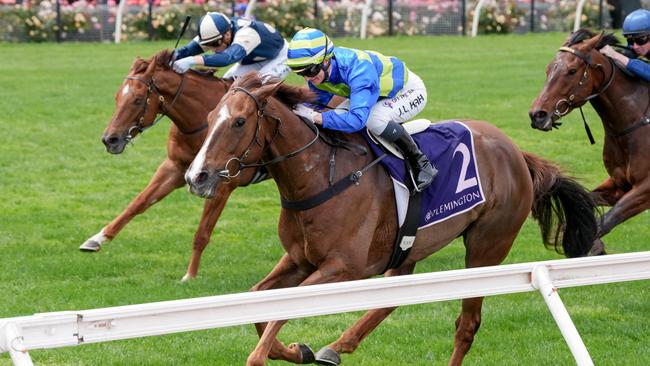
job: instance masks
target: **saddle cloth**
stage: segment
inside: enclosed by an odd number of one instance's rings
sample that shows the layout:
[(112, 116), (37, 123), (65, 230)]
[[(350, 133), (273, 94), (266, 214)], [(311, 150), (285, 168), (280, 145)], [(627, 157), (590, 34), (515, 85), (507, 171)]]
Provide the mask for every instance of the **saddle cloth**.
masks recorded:
[[(465, 212), (485, 201), (475, 157), (472, 133), (466, 125), (458, 121), (447, 121), (429, 125), (424, 131), (411, 135), (417, 144), (439, 171), (433, 182), (422, 194), (421, 212), (418, 226), (420, 229), (440, 222)], [(402, 160), (390, 153), (381, 163), (387, 169), (394, 183), (398, 213), (399, 225), (403, 224), (408, 205), (409, 193), (405, 180), (411, 178)], [(369, 135), (367, 131), (363, 129), (362, 133), (377, 156), (384, 154), (384, 149)]]

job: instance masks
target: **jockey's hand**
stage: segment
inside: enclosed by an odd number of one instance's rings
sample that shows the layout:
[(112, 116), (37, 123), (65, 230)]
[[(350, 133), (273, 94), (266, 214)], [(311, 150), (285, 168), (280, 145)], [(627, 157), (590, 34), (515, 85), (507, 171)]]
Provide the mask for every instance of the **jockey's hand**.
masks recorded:
[(615, 58), (618, 53), (618, 52), (608, 45), (606, 45), (600, 49), (600, 52), (606, 56), (610, 57), (611, 58)]
[(606, 45), (599, 50), (602, 54), (610, 58), (624, 67), (627, 66), (628, 61), (629, 63), (629, 58), (618, 52), (613, 48), (608, 45)]
[(174, 50), (170, 59), (169, 66), (172, 67), (174, 62), (178, 59), (178, 51), (176, 50)]
[(182, 74), (188, 71), (192, 66), (196, 65), (196, 62), (193, 56), (189, 56), (191, 57), (182, 58), (178, 60), (176, 60), (173, 64), (173, 70), (177, 72), (178, 73)]
[(293, 112), (297, 115), (305, 118), (313, 123), (322, 124), (322, 120), (319, 115), (321, 114), (317, 112), (303, 104), (299, 104), (294, 107)]

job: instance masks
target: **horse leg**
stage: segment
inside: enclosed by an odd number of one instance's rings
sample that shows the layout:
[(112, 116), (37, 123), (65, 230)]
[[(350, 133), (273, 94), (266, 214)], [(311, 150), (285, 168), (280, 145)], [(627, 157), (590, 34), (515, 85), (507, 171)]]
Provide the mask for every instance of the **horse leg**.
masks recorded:
[(193, 249), (186, 274), (183, 276), (182, 281), (187, 281), (188, 279), (195, 278), (198, 272), (201, 256), (203, 251), (208, 244), (217, 221), (221, 214), (229, 197), (233, 190), (232, 186), (222, 184), (217, 187), (217, 192), (213, 198), (206, 200), (199, 225), (193, 241)]
[(611, 176), (602, 183), (591, 192), (592, 197), (598, 206), (612, 206), (626, 193), (621, 188), (616, 186)]
[[(321, 264), (318, 269), (309, 275), (299, 286), (305, 286), (326, 283), (346, 281), (359, 278), (348, 271), (345, 265), (346, 261), (336, 258), (330, 258)], [(249, 366), (262, 366), (272, 350), (280, 343), (276, 338), (281, 328), (288, 320), (282, 320), (280, 321), (273, 321), (259, 327), (263, 332), (255, 349), (249, 356), (246, 365)], [(283, 353), (280, 358), (292, 363), (304, 363), (312, 360), (304, 360), (301, 352), (305, 349), (298, 344), (293, 344), (286, 349), (289, 353)], [(274, 270), (280, 266), (288, 255), (285, 255), (281, 261)], [(285, 268), (281, 270), (284, 272), (289, 268)], [(272, 272), (267, 278), (274, 274)]]
[[(357, 349), (362, 340), (366, 338), (380, 323), (394, 311), (398, 307), (375, 309), (369, 311), (349, 328), (334, 342), (329, 345), (322, 348), (316, 355), (316, 360), (321, 363), (334, 365), (338, 365), (341, 362), (339, 354), (344, 353), (352, 353)], [(397, 276), (411, 274), (415, 267), (415, 263), (411, 263), (385, 272), (385, 277)]]
[(114, 219), (98, 233), (87, 240), (79, 247), (80, 250), (85, 251), (95, 252), (101, 249), (102, 244), (111, 240), (136, 216), (142, 213), (151, 206), (159, 201), (171, 192), (185, 184), (184, 177), (184, 167), (180, 167), (173, 161), (166, 159), (158, 168), (156, 172), (144, 190), (136, 196), (136, 197), (119, 216)]
[[(466, 250), (465, 262), (467, 268), (498, 265), (505, 259), (528, 213), (520, 213), (519, 218), (514, 207), (507, 208), (496, 208), (502, 212), (509, 212), (508, 217), (496, 214), (494, 211), (478, 219), (465, 234), (464, 239)], [(461, 312), (456, 321), (456, 329), (453, 352), (448, 365), (460, 366), (465, 356), (470, 349), (481, 322), (482, 297), (463, 299)]]
[(630, 218), (642, 212), (650, 207), (650, 183), (647, 183), (642, 186), (635, 186), (618, 200), (614, 206), (603, 216), (597, 237), (599, 238), (607, 234), (616, 226)]
[[(259, 291), (280, 288), (293, 287), (298, 285), (308, 277), (309, 273), (298, 267), (288, 254), (285, 254), (269, 274), (261, 281), (254, 286), (250, 291)], [(278, 340), (274, 339), (269, 353), (269, 358), (274, 359), (281, 359), (296, 363), (309, 363), (313, 358), (313, 352), (305, 345), (293, 344), (288, 347)], [(255, 325), (258, 335), (262, 338), (268, 323), (257, 323)]]

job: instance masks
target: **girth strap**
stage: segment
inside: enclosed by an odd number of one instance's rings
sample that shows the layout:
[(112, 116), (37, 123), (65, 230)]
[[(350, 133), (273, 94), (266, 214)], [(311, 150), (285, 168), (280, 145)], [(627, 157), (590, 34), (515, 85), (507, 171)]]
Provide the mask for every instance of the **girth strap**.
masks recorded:
[(358, 185), (360, 179), (365, 172), (385, 158), (387, 155), (383, 154), (361, 169), (338, 181), (324, 190), (312, 196), (302, 200), (292, 201), (287, 200), (283, 197), (281, 197), (281, 205), (283, 208), (295, 211), (301, 211), (313, 208), (323, 203), (342, 192), (353, 185)]

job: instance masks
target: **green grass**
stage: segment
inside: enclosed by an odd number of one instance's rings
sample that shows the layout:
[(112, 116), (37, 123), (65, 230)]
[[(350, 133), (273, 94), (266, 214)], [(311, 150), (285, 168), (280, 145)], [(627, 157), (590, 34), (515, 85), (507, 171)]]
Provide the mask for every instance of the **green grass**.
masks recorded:
[[(241, 292), (251, 287), (270, 270), (282, 253), (277, 237), (278, 196), (272, 181), (235, 191), (215, 231), (214, 237), (204, 256), (198, 280), (180, 284), (189, 256), (193, 234), (202, 209), (202, 200), (180, 189), (136, 219), (99, 254), (80, 253), (76, 248), (110, 221), (142, 189), (165, 154), (168, 120), (139, 137), (121, 156), (107, 155), (99, 139), (114, 109), (113, 97), (136, 55), (147, 57), (172, 42), (161, 43), (97, 44), (0, 44), (0, 217), (0, 317), (28, 315), (39, 312), (76, 310)], [(521, 148), (556, 161), (590, 189), (606, 178), (601, 159), (603, 132), (596, 114), (589, 106), (585, 110), (598, 144), (589, 146), (578, 112), (567, 116), (561, 129), (545, 134), (529, 128), (528, 108), (543, 85), (545, 65), (551, 60), (566, 34), (551, 34), (470, 38), (452, 37), (400, 37), (369, 40), (336, 39), (338, 45), (372, 49), (400, 57), (427, 82), (429, 101), (422, 116), (435, 120), (468, 117), (488, 120), (506, 132)], [(597, 365), (646, 365), (650, 362), (649, 281), (643, 281), (560, 290), (562, 297)], [(258, 340), (251, 325), (206, 331), (31, 352), (36, 365), (242, 365)], [(574, 361), (541, 297), (536, 292), (486, 298), (482, 325), (466, 361), (467, 365), (570, 365)], [(445, 365), (452, 351), (454, 321), (461, 305), (457, 301), (402, 307), (365, 340), (355, 354), (342, 356), (345, 365)], [(317, 349), (331, 342), (361, 314), (351, 313), (291, 321), (279, 335), (284, 342), (305, 341)], [(618, 253), (648, 250), (648, 211), (619, 227), (604, 239), (612, 252)], [(541, 246), (537, 225), (529, 219), (505, 262), (512, 263), (560, 258)], [(417, 266), (418, 273), (463, 268), (464, 249), (457, 241)], [(5, 353), (0, 356), (1, 366), (12, 364)]]

